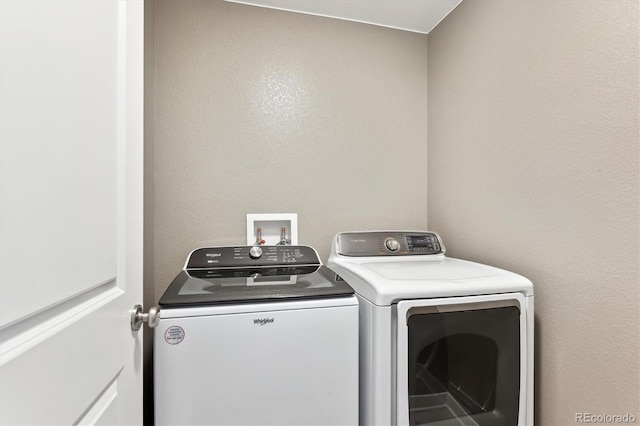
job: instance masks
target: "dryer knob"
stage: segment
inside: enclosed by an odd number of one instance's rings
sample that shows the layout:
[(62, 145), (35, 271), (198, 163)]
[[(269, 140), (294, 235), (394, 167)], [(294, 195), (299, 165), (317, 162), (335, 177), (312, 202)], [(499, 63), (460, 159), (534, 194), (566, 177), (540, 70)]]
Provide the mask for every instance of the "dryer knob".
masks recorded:
[(258, 246), (253, 246), (249, 251), (249, 256), (253, 259), (258, 259), (262, 256), (263, 252), (262, 248)]
[(400, 246), (399, 242), (394, 238), (389, 237), (385, 241), (385, 247), (390, 251), (394, 252), (398, 250), (399, 250)]

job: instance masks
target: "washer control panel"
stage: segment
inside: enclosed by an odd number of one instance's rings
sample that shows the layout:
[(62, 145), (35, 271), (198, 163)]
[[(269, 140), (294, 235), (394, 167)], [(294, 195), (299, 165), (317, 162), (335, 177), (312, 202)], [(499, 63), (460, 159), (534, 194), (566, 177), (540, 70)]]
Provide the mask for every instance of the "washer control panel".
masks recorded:
[(195, 249), (189, 256), (184, 269), (205, 269), (228, 268), (285, 266), (314, 265), (322, 265), (317, 252), (309, 246), (294, 246), (284, 245), (268, 246), (261, 246), (212, 247)]
[(337, 239), (337, 253), (341, 255), (354, 257), (385, 256), (428, 255), (433, 255), (445, 253), (445, 248), (439, 235), (434, 232), (415, 232), (409, 231), (405, 232), (395, 231), (373, 231), (371, 232), (351, 232), (338, 234)]

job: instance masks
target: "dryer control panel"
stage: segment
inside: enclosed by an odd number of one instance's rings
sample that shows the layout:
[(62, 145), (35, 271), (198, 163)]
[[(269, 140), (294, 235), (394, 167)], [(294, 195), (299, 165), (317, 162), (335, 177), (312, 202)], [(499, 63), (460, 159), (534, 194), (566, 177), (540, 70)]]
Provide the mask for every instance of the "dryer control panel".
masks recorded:
[(393, 231), (373, 231), (369, 232), (351, 232), (338, 234), (336, 252), (341, 255), (355, 257), (382, 256), (432, 255), (441, 254), (445, 253), (445, 248), (439, 235), (435, 232)]

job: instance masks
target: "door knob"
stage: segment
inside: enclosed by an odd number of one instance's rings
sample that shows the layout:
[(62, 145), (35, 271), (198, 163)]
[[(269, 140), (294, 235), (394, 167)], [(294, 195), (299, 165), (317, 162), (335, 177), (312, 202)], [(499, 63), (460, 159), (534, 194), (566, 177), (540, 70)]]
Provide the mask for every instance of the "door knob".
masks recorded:
[(154, 328), (158, 326), (160, 318), (159, 317), (159, 310), (156, 306), (149, 308), (148, 313), (144, 313), (142, 305), (138, 304), (133, 307), (131, 311), (131, 329), (135, 331), (139, 330), (144, 322), (146, 322), (149, 328)]

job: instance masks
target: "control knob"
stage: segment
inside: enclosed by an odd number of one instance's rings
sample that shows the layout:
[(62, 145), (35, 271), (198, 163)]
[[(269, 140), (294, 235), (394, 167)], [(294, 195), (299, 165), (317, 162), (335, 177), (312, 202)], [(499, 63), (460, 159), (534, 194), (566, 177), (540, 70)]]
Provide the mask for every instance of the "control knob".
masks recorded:
[(258, 246), (252, 246), (249, 251), (249, 254), (250, 258), (254, 259), (258, 259), (262, 256), (263, 252), (262, 248)]
[(399, 250), (400, 246), (399, 242), (394, 238), (390, 237), (385, 240), (385, 247), (390, 251), (394, 252), (398, 250)]

